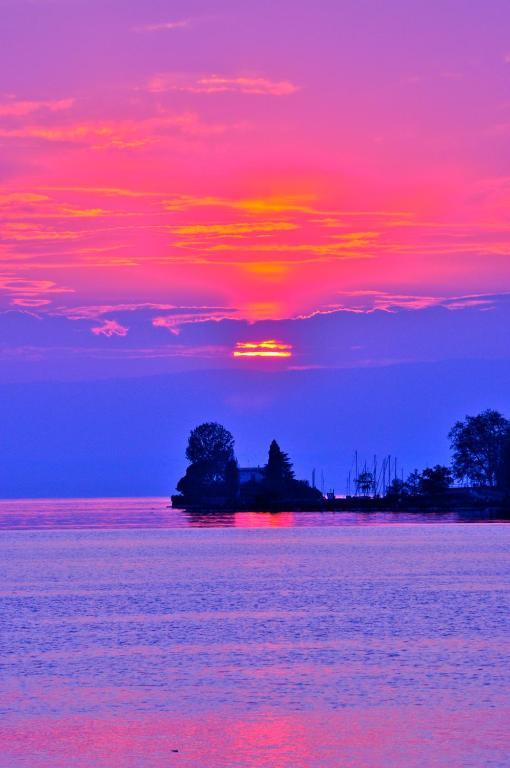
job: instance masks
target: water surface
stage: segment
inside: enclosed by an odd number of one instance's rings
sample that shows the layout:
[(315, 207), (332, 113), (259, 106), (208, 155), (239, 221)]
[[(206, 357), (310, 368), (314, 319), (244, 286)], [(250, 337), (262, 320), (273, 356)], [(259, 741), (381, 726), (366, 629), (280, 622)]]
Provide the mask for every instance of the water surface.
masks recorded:
[(331, 511), (301, 512), (289, 511), (276, 513), (266, 512), (223, 512), (189, 513), (180, 509), (173, 509), (168, 499), (157, 497), (153, 498), (138, 498), (6, 500), (0, 500), (0, 530), (35, 529), (99, 529), (226, 527), (250, 528), (255, 527), (319, 527), (330, 526), (421, 523), (498, 522), (494, 516), (477, 512), (422, 513), (408, 512), (370, 512), (362, 511), (340, 512)]
[[(227, 768), (390, 768), (507, 766), (510, 749), (510, 672), (508, 661), (510, 626), (510, 527), (504, 524), (428, 524), (413, 518), (402, 523), (378, 519), (375, 524), (358, 524), (358, 516), (312, 523), (311, 513), (247, 516), (243, 528), (233, 519), (214, 528), (165, 508), (161, 500), (91, 502), (3, 502), (0, 506), (0, 580), (1, 620), (0, 768), (161, 768), (169, 766)], [(149, 522), (151, 504), (159, 524)]]

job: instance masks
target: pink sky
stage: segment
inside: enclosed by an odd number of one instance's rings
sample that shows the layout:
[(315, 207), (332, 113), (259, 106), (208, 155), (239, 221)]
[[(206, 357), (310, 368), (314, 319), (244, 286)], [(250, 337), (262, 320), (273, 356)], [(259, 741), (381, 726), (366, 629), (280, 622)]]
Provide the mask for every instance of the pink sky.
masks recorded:
[[(395, 301), (417, 308), (455, 298), (510, 290), (510, 39), (508, 2), (418, 2), (414, 0), (320, 2), (281, 0), (259, 3), (77, 0), (0, 0), (2, 15), (0, 85), (0, 213), (0, 299), (3, 309), (21, 308), (41, 314), (98, 314), (94, 307), (156, 304), (208, 308), (213, 319), (229, 316), (246, 319), (284, 318), (342, 307), (366, 309)], [(114, 324), (103, 335), (122, 335)]]

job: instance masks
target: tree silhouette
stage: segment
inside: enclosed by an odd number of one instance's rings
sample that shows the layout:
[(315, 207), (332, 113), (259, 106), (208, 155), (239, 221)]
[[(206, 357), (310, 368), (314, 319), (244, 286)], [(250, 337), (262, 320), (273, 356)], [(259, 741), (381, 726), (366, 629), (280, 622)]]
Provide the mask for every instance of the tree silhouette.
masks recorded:
[(225, 494), (228, 502), (231, 503), (238, 499), (240, 487), (239, 480), (239, 470), (237, 461), (233, 458), (227, 462), (225, 470)]
[(258, 503), (266, 505), (270, 508), (280, 507), (287, 504), (321, 505), (323, 501), (322, 494), (317, 489), (313, 488), (305, 481), (295, 479), (292, 463), (287, 453), (282, 451), (277, 442), (272, 440), (269, 450), (268, 461), (264, 469), (265, 478), (258, 499)]
[(374, 475), (369, 471), (365, 470), (360, 473), (356, 479), (356, 490), (364, 496), (368, 496), (374, 489)]
[(186, 457), (190, 463), (183, 478), (177, 483), (177, 490), (189, 501), (195, 503), (207, 503), (210, 499), (221, 497), (227, 503), (237, 496), (239, 485), (238, 468), (234, 453), (234, 439), (231, 433), (218, 423), (208, 422), (200, 425), (191, 431), (186, 451)]
[(207, 481), (206, 474), (202, 465), (196, 464), (191, 464), (187, 468), (185, 474), (178, 482), (176, 487), (178, 492), (184, 496), (187, 501), (193, 503), (199, 503), (204, 499), (210, 485)]
[(449, 433), (449, 437), (453, 454), (453, 473), (459, 481), (468, 481), (475, 485), (494, 487), (497, 483), (497, 477), (504, 443), (510, 424), (500, 413), (494, 410), (489, 409), (476, 416), (467, 416), (464, 421), (458, 421)]
[(440, 465), (436, 465), (432, 468), (427, 468), (422, 471), (419, 483), (420, 493), (426, 496), (437, 496), (445, 494), (451, 484), (453, 478), (451, 471), (448, 467)]
[(409, 494), (409, 490), (406, 483), (399, 478), (394, 478), (387, 487), (386, 492), (386, 498), (397, 501), (400, 500)]
[(281, 450), (275, 439), (270, 444), (268, 459), (265, 469), (265, 475), (267, 488), (270, 494), (278, 498), (288, 492), (291, 483), (294, 479), (294, 473), (292, 468), (292, 464), (287, 454)]
[(409, 475), (405, 483), (405, 487), (408, 494), (413, 497), (418, 496), (421, 492), (421, 475), (417, 469), (414, 469)]
[(206, 466), (211, 473), (224, 474), (226, 463), (234, 459), (234, 439), (231, 433), (220, 424), (213, 422), (206, 422), (193, 429), (190, 434), (186, 451), (186, 457), (191, 464), (198, 464)]
[(453, 478), (451, 470), (447, 467), (442, 465), (434, 465), (436, 466), (425, 468), (421, 473), (416, 469), (409, 474), (404, 484), (398, 480), (394, 480), (388, 491), (388, 495), (391, 495), (390, 488), (395, 495), (416, 497), (421, 496), (436, 496), (444, 494), (450, 486)]
[(510, 500), (510, 429), (508, 429), (503, 444), (498, 472), (498, 486), (507, 496)]

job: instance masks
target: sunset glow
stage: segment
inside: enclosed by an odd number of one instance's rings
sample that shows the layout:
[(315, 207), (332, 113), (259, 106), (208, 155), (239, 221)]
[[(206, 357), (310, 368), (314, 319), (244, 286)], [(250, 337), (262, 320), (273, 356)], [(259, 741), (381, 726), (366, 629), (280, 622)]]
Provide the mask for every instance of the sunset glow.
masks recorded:
[[(102, 3), (74, 4), (64, 15), (61, 4), (39, 3), (27, 14), (22, 0), (3, 7), (5, 35), (18, 23), (23, 32), (25, 61), (13, 60), (8, 40), (4, 40), (0, 112), (0, 138), (10, 169), (1, 179), (0, 295), (4, 307), (31, 306), (50, 314), (100, 304), (191, 303), (236, 307), (239, 317), (249, 317), (254, 303), (271, 307), (269, 319), (349, 303), (352, 293), (367, 289), (395, 294), (446, 296), (508, 289), (510, 239), (507, 226), (510, 170), (503, 154), (508, 136), (508, 42), (500, 15), (485, 11), (483, 35), (475, 15), (463, 28), (461, 41), (455, 16), (438, 9), (408, 17), (405, 2), (391, 20), (381, 5), (365, 15), (358, 3), (328, 4), (322, 17), (309, 3), (301, 4), (289, 35), (284, 9), (296, 10), (285, 1), (280, 10), (264, 14), (224, 1), (217, 13), (192, 13), (168, 19), (157, 3), (123, 3), (121, 16)], [(449, 43), (430, 61), (430, 47), (439, 26)], [(408, 50), (403, 41), (414, 37), (422, 42)], [(94, 51), (79, 43), (81, 39), (95, 39)], [(393, 24), (404, 24), (405, 36)]]
[[(384, 3), (324, 0), (319, 11), (313, 3), (282, 0), (265, 8), (222, 0), (216, 3), (110, 2), (0, 1), (2, 8), (0, 91), (0, 143), (6, 160), (0, 180), (0, 314), (2, 341), (9, 361), (58, 358), (70, 370), (74, 358), (126, 361), (187, 361), (188, 366), (240, 357), (291, 357), (290, 347), (233, 347), (256, 322), (255, 340), (282, 338), (310, 357), (304, 364), (323, 365), (333, 336), (314, 334), (314, 344), (300, 344), (314, 318), (353, 313), (428, 311), (432, 307), (485, 309), (510, 289), (510, 198), (508, 5), (474, 2), (457, 13), (449, 4), (429, 6), (393, 0), (391, 14)], [(352, 348), (332, 356), (336, 366)], [(467, 338), (470, 333), (465, 327), (454, 335)]]
[(292, 346), (273, 339), (259, 342), (237, 342), (233, 354), (234, 357), (242, 357), (279, 358), (287, 358), (292, 356)]
[(0, 768), (408, 768), (509, 766), (510, 624), (510, 0), (0, 0), (0, 560), (4, 667)]

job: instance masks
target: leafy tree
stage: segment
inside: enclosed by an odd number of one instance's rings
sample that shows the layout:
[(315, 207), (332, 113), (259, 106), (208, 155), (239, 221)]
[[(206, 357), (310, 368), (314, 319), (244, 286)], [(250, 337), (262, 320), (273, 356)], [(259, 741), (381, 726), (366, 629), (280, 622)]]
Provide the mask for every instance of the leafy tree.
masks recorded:
[(357, 490), (364, 496), (368, 496), (374, 488), (374, 477), (372, 473), (366, 470), (359, 474), (356, 480), (356, 486)]
[(408, 477), (404, 485), (399, 480), (394, 481), (396, 488), (400, 487), (400, 496), (407, 495), (412, 497), (425, 496), (435, 496), (444, 494), (451, 484), (453, 478), (451, 471), (448, 467), (440, 465), (435, 465), (434, 467), (424, 469), (421, 473), (415, 469)]
[(391, 482), (387, 488), (386, 493), (386, 498), (398, 500), (410, 494), (406, 483), (398, 478), (394, 478)]
[(186, 452), (186, 457), (191, 464), (201, 466), (205, 474), (211, 482), (224, 480), (227, 463), (234, 460), (234, 439), (231, 433), (220, 424), (212, 422), (208, 422), (200, 425), (191, 431)]
[(420, 495), (421, 491), (421, 475), (416, 468), (414, 471), (410, 473), (405, 483), (405, 487), (407, 492), (410, 496), (416, 496)]
[(464, 421), (458, 421), (449, 433), (449, 437), (453, 454), (453, 474), (460, 481), (468, 481), (475, 485), (492, 487), (496, 485), (499, 466), (505, 440), (510, 424), (500, 413), (494, 410), (488, 409), (476, 416), (467, 416)]
[(436, 465), (432, 468), (427, 468), (422, 471), (419, 484), (421, 494), (428, 496), (436, 496), (445, 494), (452, 482), (452, 475), (451, 471), (448, 467), (440, 465)]
[(506, 493), (510, 498), (510, 429), (509, 429), (503, 442), (503, 444), (498, 472), (498, 487)]
[(238, 468), (234, 453), (234, 439), (231, 433), (218, 423), (204, 423), (192, 430), (190, 434), (186, 451), (186, 457), (190, 463), (184, 477), (180, 479), (176, 489), (192, 503), (205, 503), (212, 497), (223, 497), (226, 502), (235, 499), (238, 493), (239, 483)]
[(208, 485), (207, 480), (206, 473), (203, 465), (197, 464), (190, 464), (186, 470), (185, 475), (177, 482), (177, 491), (185, 497), (189, 502), (196, 503), (200, 502), (206, 494)]

